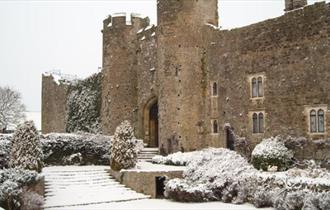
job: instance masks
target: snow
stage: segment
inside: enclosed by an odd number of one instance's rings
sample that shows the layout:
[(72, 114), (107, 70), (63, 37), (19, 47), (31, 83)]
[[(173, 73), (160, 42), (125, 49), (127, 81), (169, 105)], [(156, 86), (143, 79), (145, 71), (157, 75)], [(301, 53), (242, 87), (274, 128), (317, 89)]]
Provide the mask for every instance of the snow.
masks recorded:
[(122, 172), (127, 171), (144, 172), (161, 172), (178, 171), (182, 171), (186, 169), (186, 167), (182, 166), (173, 166), (165, 165), (155, 164), (148, 162), (144, 162), (144, 161), (142, 162), (138, 162), (135, 167), (131, 169), (121, 170)]
[(65, 74), (61, 73), (61, 70), (54, 70), (47, 72), (43, 73), (44, 76), (51, 76), (56, 84), (58, 85), (63, 84), (68, 84), (76, 82), (78, 79), (79, 78), (75, 75)]
[(205, 25), (210, 27), (216, 30), (219, 30), (220, 28), (214, 25), (209, 23), (205, 23)]
[(154, 25), (150, 25), (146, 27), (145, 30), (146, 31), (152, 28), (153, 26), (154, 28)]
[(254, 210), (258, 209), (263, 210), (272, 210), (272, 208), (256, 208), (249, 204), (242, 205), (238, 205), (230, 204), (219, 202), (197, 203), (184, 203), (174, 202), (169, 200), (159, 199), (150, 199), (146, 200), (138, 200), (122, 202), (109, 203), (89, 205), (60, 208), (55, 209), (62, 210), (104, 210), (108, 209), (125, 210), (156, 210), (154, 209), (161, 210), (202, 210), (200, 209), (207, 210)]
[(62, 207), (67, 210), (70, 206), (107, 203), (118, 202), (142, 199), (146, 199), (150, 197), (136, 192), (122, 185), (110, 176), (108, 172), (110, 168), (109, 166), (64, 166), (60, 167), (52, 167), (44, 168), (42, 173), (45, 177), (46, 188), (45, 189), (45, 209)]
[(110, 16), (114, 17), (126, 17), (126, 13), (115, 13)]
[(262, 156), (266, 157), (279, 158), (286, 157), (291, 158), (293, 157), (293, 153), (286, 148), (283, 142), (280, 142), (279, 137), (271, 137), (273, 138), (265, 139), (259, 144), (255, 147), (252, 153), (252, 156)]
[(140, 39), (141, 41), (146, 39), (146, 37), (144, 36)]

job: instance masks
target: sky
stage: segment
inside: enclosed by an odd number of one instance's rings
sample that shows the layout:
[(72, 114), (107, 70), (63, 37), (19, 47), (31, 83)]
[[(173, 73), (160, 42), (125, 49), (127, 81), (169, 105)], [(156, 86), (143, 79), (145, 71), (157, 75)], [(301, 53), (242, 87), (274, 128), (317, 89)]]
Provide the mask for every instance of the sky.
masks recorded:
[[(76, 75), (82, 79), (98, 71), (102, 65), (102, 21), (110, 14), (121, 12), (132, 13), (138, 13), (150, 17), (151, 23), (156, 24), (156, 0), (89, 0), (72, 0), (68, 1), (62, 0), (0, 0), (0, 86), (9, 86), (22, 93), (23, 102), (26, 106), (28, 111), (41, 111), (41, 76), (43, 72), (59, 70), (63, 73)], [(219, 13), (220, 25), (224, 30), (244, 26), (264, 20), (280, 16), (284, 13), (284, 0), (219, 0)], [(309, 0), (309, 4), (313, 4), (316, 0)]]

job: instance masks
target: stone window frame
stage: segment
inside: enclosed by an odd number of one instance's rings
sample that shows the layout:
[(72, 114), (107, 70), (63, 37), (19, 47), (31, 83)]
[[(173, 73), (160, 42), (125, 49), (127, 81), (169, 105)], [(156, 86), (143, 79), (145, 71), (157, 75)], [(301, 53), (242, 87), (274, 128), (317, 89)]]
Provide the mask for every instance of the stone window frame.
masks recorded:
[[(248, 76), (248, 80), (249, 88), (250, 99), (254, 100), (258, 100), (262, 99), (262, 101), (265, 97), (266, 78), (265, 73), (261, 72), (263, 73), (253, 74)], [(254, 93), (254, 89), (253, 80), (255, 80), (256, 94), (257, 94), (255, 97)], [(260, 81), (261, 79), (261, 90), (259, 87)]]
[[(219, 95), (219, 88), (218, 81), (211, 81), (210, 86), (210, 93), (211, 97), (218, 97)], [(215, 89), (214, 90), (214, 85), (216, 85), (216, 91), (214, 91)]]
[[(249, 114), (249, 122), (252, 135), (263, 135), (265, 133), (266, 127), (266, 119), (267, 115), (264, 110), (256, 110), (254, 111), (250, 111)], [(257, 132), (255, 132), (254, 116), (257, 116)], [(260, 133), (260, 115), (262, 115), (263, 119), (262, 124), (262, 130)]]
[[(327, 133), (327, 115), (328, 109), (326, 104), (323, 104), (319, 105), (312, 105), (314, 106), (306, 105), (304, 111), (306, 119), (307, 124), (306, 126), (308, 135), (326, 135)], [(312, 131), (311, 120), (311, 115), (312, 111), (315, 111), (315, 122), (316, 124), (315, 131)], [(323, 111), (323, 131), (324, 132), (320, 131), (319, 124), (319, 112), (322, 111)]]
[[(220, 132), (218, 131), (220, 131), (219, 126), (219, 120), (217, 119), (212, 119), (211, 122), (211, 134), (214, 135), (219, 135)], [(218, 130), (215, 130), (215, 122), (216, 124), (216, 129)]]

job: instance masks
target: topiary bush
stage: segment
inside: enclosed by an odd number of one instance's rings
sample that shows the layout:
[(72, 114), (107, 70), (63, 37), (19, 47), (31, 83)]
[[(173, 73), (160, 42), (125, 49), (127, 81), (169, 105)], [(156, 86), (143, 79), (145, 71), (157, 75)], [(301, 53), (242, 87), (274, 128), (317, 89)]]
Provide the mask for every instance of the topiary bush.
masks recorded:
[(269, 167), (277, 167), (277, 170), (280, 171), (287, 170), (292, 164), (293, 152), (288, 149), (285, 147), (284, 143), (281, 138), (277, 136), (278, 137), (274, 137), (267, 139), (265, 139), (259, 144), (255, 147), (252, 153), (252, 157), (251, 161), (254, 167), (258, 169), (263, 169), (261, 170), (267, 171)]
[(122, 169), (127, 169), (135, 167), (135, 166), (137, 162), (137, 150), (136, 148), (137, 140), (135, 139), (133, 129), (129, 121), (124, 121), (116, 128), (115, 135), (114, 135), (111, 149), (110, 160), (110, 164), (112, 169), (116, 171), (118, 171)]
[(20, 125), (16, 131), (13, 136), (11, 151), (10, 158), (10, 167), (18, 167), (24, 169), (33, 170), (41, 172), (43, 164), (43, 155), (41, 143), (39, 137), (38, 131), (34, 125), (33, 121), (27, 121)]

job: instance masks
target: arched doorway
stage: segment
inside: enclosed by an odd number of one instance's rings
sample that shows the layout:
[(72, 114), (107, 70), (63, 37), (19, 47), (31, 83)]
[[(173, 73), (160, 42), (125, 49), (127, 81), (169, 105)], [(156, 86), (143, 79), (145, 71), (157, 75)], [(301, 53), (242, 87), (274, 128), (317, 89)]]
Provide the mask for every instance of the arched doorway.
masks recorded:
[(159, 128), (158, 125), (158, 106), (157, 99), (155, 98), (153, 98), (146, 104), (144, 112), (144, 125), (145, 141), (148, 145), (148, 147), (157, 147), (159, 146), (158, 139), (159, 134), (158, 133)]
[(226, 139), (227, 148), (231, 150), (235, 150), (235, 138), (232, 128), (227, 126), (225, 129)]

